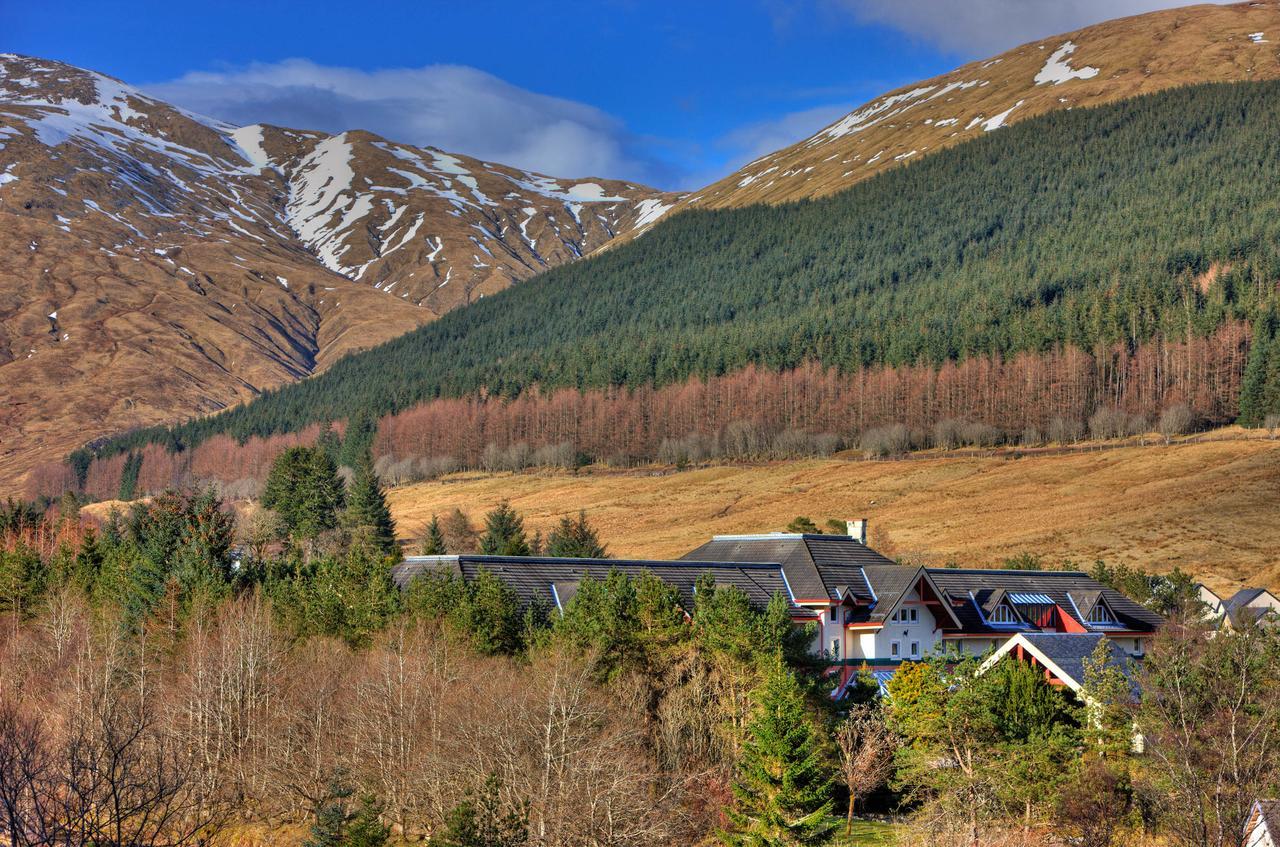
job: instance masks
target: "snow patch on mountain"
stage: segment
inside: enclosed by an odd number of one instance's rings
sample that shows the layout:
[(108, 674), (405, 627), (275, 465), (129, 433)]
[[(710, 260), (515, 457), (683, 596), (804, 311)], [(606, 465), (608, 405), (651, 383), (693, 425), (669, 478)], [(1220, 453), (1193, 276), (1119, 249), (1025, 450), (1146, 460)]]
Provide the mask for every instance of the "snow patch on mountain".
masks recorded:
[(1034, 81), (1036, 85), (1051, 83), (1058, 85), (1073, 79), (1089, 79), (1095, 77), (1100, 70), (1095, 67), (1085, 67), (1073, 70), (1067, 57), (1076, 50), (1076, 45), (1072, 41), (1067, 41), (1051, 54), (1042, 69), (1036, 74)]

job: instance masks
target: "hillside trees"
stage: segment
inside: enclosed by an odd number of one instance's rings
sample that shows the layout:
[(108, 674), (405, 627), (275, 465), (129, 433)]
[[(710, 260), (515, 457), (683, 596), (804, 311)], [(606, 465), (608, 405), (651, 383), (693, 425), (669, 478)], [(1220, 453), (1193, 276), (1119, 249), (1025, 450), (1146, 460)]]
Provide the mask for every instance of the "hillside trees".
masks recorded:
[(314, 539), (323, 532), (337, 527), (337, 514), (345, 502), (345, 491), (334, 461), (323, 448), (292, 447), (280, 454), (272, 464), (261, 498), (262, 505), (277, 512), (287, 533), (297, 539)]
[(382, 483), (375, 474), (371, 455), (366, 452), (358, 459), (350, 488), (346, 495), (346, 509), (343, 520), (349, 527), (366, 535), (370, 544), (385, 556), (396, 553), (395, 524), (388, 506)]
[[(568, 443), (581, 452), (589, 439), (481, 439), (488, 409), (535, 391), (548, 398), (560, 391), (638, 392), (741, 372), (750, 367), (773, 375), (817, 364), (844, 376), (921, 368), (937, 375), (972, 362), (1003, 369), (1023, 355), (1045, 362), (1058, 355), (1088, 360), (1097, 375), (1086, 382), (1054, 382), (1061, 406), (1037, 402), (1025, 408), (1041, 431), (1056, 414), (1082, 420), (1102, 405), (1148, 414), (1184, 401), (1209, 422), (1235, 417), (1233, 384), (1244, 365), (1232, 357), (1205, 359), (1203, 342), (1223, 327), (1254, 323), (1271, 305), (1279, 263), (1275, 196), (1266, 191), (1280, 168), (1272, 148), (1280, 118), (1275, 82), (1193, 86), (1087, 110), (1065, 110), (1020, 123), (861, 183), (842, 193), (812, 202), (677, 214), (631, 245), (546, 273), (535, 286), (516, 286), (364, 354), (347, 358), (317, 378), (270, 393), (242, 407), (170, 429), (141, 430), (98, 449), (100, 461), (155, 443), (192, 447), (224, 433), (239, 441), (300, 430), (328, 419), (403, 413), (415, 405), (490, 398), (469, 417), (454, 417), (461, 451), (418, 451), (421, 457), (465, 454), (477, 463), (487, 447), (534, 449)], [(946, 414), (1020, 434), (1031, 421), (1009, 425), (992, 411), (953, 408)], [(572, 428), (572, 409), (548, 405), (541, 408), (543, 430)], [(762, 405), (761, 416), (786, 418), (787, 398), (774, 394)], [(1032, 384), (1009, 374), (988, 374), (1001, 392)], [(706, 430), (692, 425), (663, 435), (649, 446), (652, 456), (663, 442)], [(912, 414), (893, 421), (928, 430), (940, 419)], [(635, 456), (625, 425), (611, 446), (622, 456)], [(777, 428), (771, 439), (791, 429), (847, 435), (803, 423)], [(1125, 359), (1143, 358), (1135, 385)], [(1156, 391), (1154, 403), (1128, 400)], [(858, 432), (870, 426), (857, 411)]]

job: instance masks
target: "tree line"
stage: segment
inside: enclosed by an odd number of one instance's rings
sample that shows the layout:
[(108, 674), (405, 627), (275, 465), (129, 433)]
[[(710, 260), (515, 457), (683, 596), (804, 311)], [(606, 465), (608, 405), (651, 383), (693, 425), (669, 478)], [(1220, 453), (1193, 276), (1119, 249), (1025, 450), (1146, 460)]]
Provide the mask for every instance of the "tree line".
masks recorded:
[[(297, 839), (315, 847), (362, 847), (422, 839), (439, 847), (696, 843), (713, 838), (731, 845), (826, 845), (865, 811), (894, 814), (900, 839), (946, 845), (1072, 844), (1096, 847), (1147, 842), (1202, 847), (1236, 844), (1252, 799), (1280, 789), (1280, 628), (1265, 623), (1209, 638), (1187, 580), (1098, 565), (1098, 577), (1172, 617), (1140, 665), (1124, 672), (1104, 642), (1087, 663), (1083, 698), (1046, 685), (1041, 672), (1010, 658), (987, 669), (983, 657), (938, 656), (899, 668), (882, 698), (868, 668), (854, 668), (844, 699), (829, 696), (844, 678), (808, 652), (815, 631), (792, 623), (784, 597), (754, 607), (742, 592), (702, 576), (690, 606), (653, 574), (586, 578), (563, 609), (524, 603), (492, 572), (464, 582), (446, 571), (426, 573), (398, 592), (388, 576), (401, 548), (385, 544), (381, 489), (366, 460), (348, 482), (323, 447), (294, 447), (277, 458), (266, 485), (276, 505), (233, 516), (210, 491), (169, 492), (95, 525), (81, 520), (74, 496), (49, 511), (11, 503), (0, 512), (0, 823), (12, 845), (221, 843), (218, 839)], [(477, 526), (461, 511), (434, 518), (416, 544), (421, 551), (608, 556), (586, 515), (566, 515), (546, 538), (528, 532), (519, 513), (502, 503)], [(1040, 567), (1030, 555), (1012, 566)]]
[[(1280, 115), (1274, 82), (1196, 85), (1104, 106), (1047, 114), (877, 176), (832, 197), (778, 206), (696, 211), (675, 216), (630, 245), (547, 273), (370, 351), (346, 358), (320, 377), (271, 391), (246, 406), (172, 427), (140, 430), (73, 457), (72, 470), (81, 482), (90, 460), (138, 451), (150, 443), (185, 451), (218, 434), (243, 442), (365, 413), (375, 419), (442, 398), (515, 398), (530, 392), (646, 390), (739, 373), (749, 366), (777, 375), (816, 363), (846, 378), (872, 368), (939, 368), (972, 360), (1006, 364), (1022, 353), (1044, 355), (1075, 350), (1094, 357), (1108, 378), (1096, 386), (1100, 397), (1122, 388), (1128, 369), (1101, 364), (1103, 357), (1130, 356), (1155, 340), (1192, 345), (1231, 323), (1260, 324), (1272, 310), (1279, 267), (1276, 198), (1266, 188), (1277, 174)], [(1188, 401), (1207, 390), (1213, 420), (1222, 420), (1237, 395), (1203, 383), (1194, 357), (1168, 363)], [(1248, 395), (1266, 404), (1280, 401), (1266, 386), (1275, 367), (1256, 365), (1264, 390)]]
[(174, 452), (158, 444), (90, 461), (80, 486), (69, 464), (37, 469), (29, 481), (29, 495), (56, 497), (61, 491), (79, 489), (93, 499), (114, 499), (125, 493), (156, 492), (175, 485), (214, 483), (229, 497), (257, 497), (274, 457), (283, 450), (325, 438), (335, 440), (335, 461), (371, 448), (379, 476), (390, 484), (431, 478), (460, 469), (517, 470), (533, 466), (572, 468), (597, 462), (627, 465), (656, 461), (680, 467), (712, 459), (749, 460), (818, 456), (857, 446), (876, 456), (922, 447), (1064, 444), (1086, 437), (1110, 438), (1157, 429), (1174, 435), (1233, 419), (1250, 359), (1247, 324), (1227, 323), (1207, 337), (1171, 342), (1156, 340), (1128, 352), (1121, 348), (1089, 354), (1073, 349), (1044, 354), (1021, 353), (1010, 360), (975, 358), (945, 365), (863, 369), (848, 375), (812, 364), (782, 374), (750, 367), (737, 373), (659, 388), (526, 392), (516, 398), (439, 399), (374, 422), (359, 414), (356, 426), (309, 427), (302, 431), (237, 442), (229, 435), (215, 435), (192, 449)]

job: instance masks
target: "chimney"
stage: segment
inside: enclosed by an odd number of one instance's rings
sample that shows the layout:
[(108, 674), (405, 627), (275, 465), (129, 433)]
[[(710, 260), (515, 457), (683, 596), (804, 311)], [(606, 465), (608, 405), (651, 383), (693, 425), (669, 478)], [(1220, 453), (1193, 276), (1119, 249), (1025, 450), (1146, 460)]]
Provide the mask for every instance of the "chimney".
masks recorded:
[(867, 519), (846, 520), (847, 534), (860, 544), (866, 545), (867, 541)]

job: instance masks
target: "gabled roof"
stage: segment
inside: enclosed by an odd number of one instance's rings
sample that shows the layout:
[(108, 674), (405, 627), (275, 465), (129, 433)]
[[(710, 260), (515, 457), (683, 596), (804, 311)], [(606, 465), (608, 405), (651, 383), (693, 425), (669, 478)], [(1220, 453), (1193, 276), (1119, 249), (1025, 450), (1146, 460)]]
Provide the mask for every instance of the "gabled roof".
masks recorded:
[(1083, 618), (1087, 621), (1089, 615), (1102, 599), (1102, 591), (1097, 589), (1087, 589), (1085, 590), (1068, 592), (1070, 598), (1073, 602), (1076, 609)]
[[(1007, 641), (982, 664), (982, 671), (989, 669), (1004, 657), (1021, 649), (1031, 656), (1042, 666), (1073, 691), (1079, 692), (1085, 681), (1085, 663), (1107, 636), (1101, 633), (1069, 633), (1023, 632), (1016, 635)], [(1106, 666), (1119, 668), (1126, 676), (1130, 676), (1130, 663), (1124, 651), (1117, 645), (1108, 641), (1110, 651)]]
[(986, 623), (983, 610), (998, 592), (1043, 594), (1048, 597), (1063, 613), (1085, 629), (1089, 629), (1086, 612), (1077, 609), (1073, 598), (1086, 596), (1091, 592), (1098, 592), (1098, 602), (1105, 601), (1117, 619), (1118, 628), (1141, 632), (1151, 632), (1163, 624), (1163, 618), (1117, 591), (1103, 586), (1084, 573), (1063, 571), (992, 570), (958, 568), (931, 568), (927, 571), (937, 586), (950, 597), (952, 610), (961, 621), (964, 631), (998, 633), (1003, 631)]
[(884, 623), (901, 602), (904, 596), (923, 580), (935, 594), (947, 611), (953, 626), (959, 628), (962, 624), (952, 610), (944, 594), (924, 568), (895, 565), (871, 566), (864, 569), (868, 584), (874, 593), (875, 605), (853, 620), (858, 623)]
[(410, 556), (392, 569), (392, 577), (398, 587), (404, 588), (418, 575), (431, 572), (452, 574), (471, 581), (484, 569), (496, 576), (513, 590), (523, 606), (539, 600), (563, 607), (575, 595), (582, 580), (588, 578), (603, 580), (614, 569), (635, 579), (648, 571), (675, 588), (686, 611), (693, 610), (694, 585), (703, 574), (710, 573), (718, 586), (733, 586), (744, 592), (751, 604), (764, 608), (776, 592), (787, 599), (793, 617), (812, 616), (812, 611), (797, 607), (781, 567), (776, 564), (748, 562), (717, 562), (488, 556), (484, 555)]
[(893, 562), (849, 536), (785, 533), (770, 533), (755, 535), (717, 535), (708, 542), (681, 557), (686, 560), (777, 563), (783, 567), (798, 601), (829, 602), (842, 599), (838, 588), (843, 587), (857, 597), (871, 597), (872, 593), (863, 572), (866, 566), (894, 566)]

